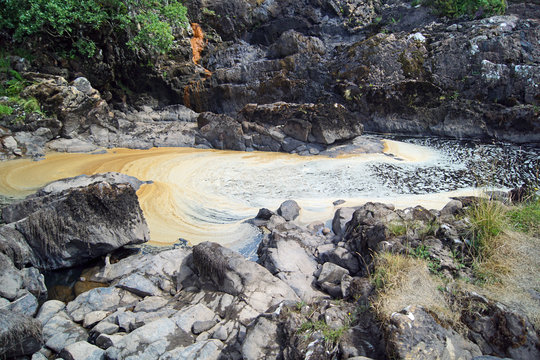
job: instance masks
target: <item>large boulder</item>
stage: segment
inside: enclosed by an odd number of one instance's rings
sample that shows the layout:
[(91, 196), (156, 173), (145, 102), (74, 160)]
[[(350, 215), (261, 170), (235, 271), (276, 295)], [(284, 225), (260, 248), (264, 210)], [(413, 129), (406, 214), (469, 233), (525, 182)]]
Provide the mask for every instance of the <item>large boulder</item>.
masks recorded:
[(109, 109), (108, 105), (97, 90), (93, 88), (88, 80), (84, 78), (77, 78), (72, 83), (68, 83), (64, 78), (59, 76), (35, 74), (27, 74), (35, 83), (24, 90), (23, 95), (37, 98), (43, 106), (45, 110), (57, 114), (58, 118), (62, 123), (62, 127), (61, 134), (65, 137), (72, 137), (89, 129), (90, 125), (108, 122), (109, 116)]
[(134, 187), (129, 183), (116, 183), (114, 179), (99, 176), (90, 181), (86, 179), (72, 180), (76, 185), (80, 180), (84, 183), (93, 182), (89, 185), (80, 187), (50, 186), (51, 192), (43, 191), (29, 197), (19, 203), (9, 206), (4, 212), (4, 219), (14, 222), (15, 229), (23, 235), (35, 257), (33, 265), (41, 269), (55, 269), (73, 266), (110, 252), (124, 245), (141, 243), (149, 240), (149, 231), (140, 207)]
[(28, 316), (0, 309), (0, 357), (5, 358), (14, 358), (31, 355), (39, 350), (43, 344), (42, 326), (39, 321)]
[(264, 312), (270, 307), (279, 303), (284, 300), (299, 301), (299, 297), (287, 284), (275, 277), (263, 267), (246, 259), (241, 255), (216, 243), (206, 242), (194, 246), (193, 251), (193, 264), (201, 280), (212, 285), (218, 290), (234, 296), (241, 296), (250, 307), (258, 313)]

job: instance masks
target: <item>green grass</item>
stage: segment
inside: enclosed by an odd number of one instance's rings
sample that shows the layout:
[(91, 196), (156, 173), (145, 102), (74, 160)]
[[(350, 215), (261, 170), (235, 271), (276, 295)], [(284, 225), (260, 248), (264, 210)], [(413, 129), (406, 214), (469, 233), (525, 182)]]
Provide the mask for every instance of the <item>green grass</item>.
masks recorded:
[(387, 225), (389, 231), (392, 236), (401, 236), (406, 234), (407, 232), (407, 227), (404, 223), (396, 222), (392, 222)]
[(496, 243), (495, 239), (507, 226), (506, 210), (503, 204), (497, 201), (482, 199), (477, 203), (469, 207), (466, 214), (471, 224), (470, 230), (471, 232), (471, 248), (475, 257), (479, 259), (488, 258), (494, 253)]
[(527, 233), (538, 234), (540, 233), (540, 198), (535, 200), (531, 201), (513, 208), (508, 212), (508, 220), (510, 224), (515, 230)]
[(507, 4), (506, 0), (425, 0), (424, 3), (432, 6), (435, 8), (439, 15), (456, 18), (466, 15), (473, 16), (488, 16), (505, 13), (507, 8)]

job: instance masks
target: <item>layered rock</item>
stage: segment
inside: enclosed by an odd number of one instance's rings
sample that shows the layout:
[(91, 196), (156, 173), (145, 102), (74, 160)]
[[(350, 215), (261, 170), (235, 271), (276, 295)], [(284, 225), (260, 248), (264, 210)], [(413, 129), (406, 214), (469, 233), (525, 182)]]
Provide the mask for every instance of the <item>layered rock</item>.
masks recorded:
[(115, 178), (123, 178), (119, 175), (99, 176), (88, 178), (81, 177), (56, 184), (50, 184), (43, 190), (27, 198), (22, 202), (10, 205), (3, 212), (4, 221), (11, 223), (7, 227), (20, 233), (19, 239), (25, 241), (27, 245), (17, 245), (8, 243), (4, 245), (13, 255), (15, 246), (30, 247), (32, 255), (29, 262), (41, 269), (55, 269), (72, 266), (108, 253), (124, 245), (144, 242), (149, 240), (149, 231), (140, 208), (135, 192), (140, 184), (135, 178), (126, 183), (116, 183)]

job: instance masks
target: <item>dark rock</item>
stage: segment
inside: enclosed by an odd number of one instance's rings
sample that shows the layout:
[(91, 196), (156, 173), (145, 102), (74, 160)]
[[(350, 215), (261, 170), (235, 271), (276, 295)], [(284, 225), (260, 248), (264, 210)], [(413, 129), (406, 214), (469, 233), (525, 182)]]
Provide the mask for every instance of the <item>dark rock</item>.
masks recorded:
[(483, 353), (500, 357), (507, 357), (519, 359), (531, 359), (540, 357), (540, 342), (537, 334), (533, 326), (526, 317), (510, 310), (505, 306), (499, 303), (492, 302), (485, 298), (473, 293), (464, 295), (464, 310), (461, 316), (462, 321), (470, 328), (470, 338), (478, 344)]
[(387, 325), (388, 341), (388, 345), (396, 354), (400, 358), (437, 358), (460, 359), (471, 359), (476, 356), (482, 355), (480, 348), (475, 344), (467, 340), (453, 330), (444, 328), (426, 311), (422, 307), (411, 306), (398, 313), (392, 314), (389, 324)]
[(149, 232), (141, 210), (133, 187), (129, 184), (100, 181), (85, 187), (73, 188), (48, 194), (39, 193), (24, 200), (5, 212), (10, 220), (17, 220), (15, 228), (24, 235), (37, 260), (34, 266), (41, 269), (54, 269), (72, 266), (107, 253), (124, 245), (144, 242), (149, 239)]
[(269, 307), (278, 303), (283, 300), (289, 300), (298, 301), (299, 299), (293, 290), (283, 282), (273, 276), (263, 267), (253, 262), (247, 260), (241, 255), (215, 243), (205, 242), (194, 246), (193, 251), (193, 263), (201, 280), (216, 287), (216, 289), (235, 296), (243, 294), (245, 301), (256, 310), (260, 312), (266, 311)]
[(256, 217), (257, 219), (268, 220), (275, 214), (274, 212), (270, 210), (265, 208), (261, 208), (258, 212), (257, 216)]
[(361, 135), (363, 129), (358, 117), (348, 111), (343, 105), (337, 104), (299, 104), (279, 102), (274, 104), (262, 105), (249, 104), (240, 111), (240, 115), (247, 121), (272, 126), (285, 125), (284, 130), (287, 135), (302, 141), (306, 141), (310, 134), (313, 138), (313, 142), (324, 144), (331, 144), (339, 140), (346, 140)]
[(335, 212), (334, 217), (332, 221), (332, 229), (335, 234), (339, 236), (345, 231), (346, 225), (352, 218), (354, 211), (356, 211), (356, 208), (351, 208), (343, 207), (345, 208), (340, 208)]
[(42, 326), (40, 322), (28, 316), (0, 309), (0, 356), (3, 358), (14, 358), (31, 355), (39, 350), (43, 344)]
[(277, 211), (277, 213), (281, 216), (287, 221), (292, 221), (298, 217), (300, 212), (300, 207), (295, 200), (288, 200), (282, 203)]
[(244, 134), (240, 123), (227, 115), (220, 115), (206, 112), (199, 115), (197, 119), (198, 127), (201, 135), (212, 144), (213, 147), (217, 149), (224, 149), (245, 151), (246, 147), (244, 141)]

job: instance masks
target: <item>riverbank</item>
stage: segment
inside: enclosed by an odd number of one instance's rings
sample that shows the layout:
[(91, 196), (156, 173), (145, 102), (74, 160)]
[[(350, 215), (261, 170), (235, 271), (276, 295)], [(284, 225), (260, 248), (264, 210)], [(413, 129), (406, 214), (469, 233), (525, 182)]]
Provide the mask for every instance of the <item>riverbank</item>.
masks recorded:
[[(7, 330), (0, 335), (13, 346), (1, 348), (5, 357), (35, 353), (32, 358), (121, 359), (131, 356), (142, 358), (303, 358), (307, 355), (342, 358), (365, 356), (372, 359), (444, 356), (469, 359), (482, 355), (518, 358), (533, 358), (539, 355), (538, 326), (539, 317), (538, 294), (538, 227), (537, 200), (527, 205), (529, 210), (507, 207), (500, 202), (466, 198), (452, 201), (439, 212), (419, 207), (396, 210), (390, 205), (368, 203), (357, 208), (339, 208), (328, 230), (323, 223), (300, 226), (294, 223), (302, 209), (293, 201), (285, 202), (276, 212), (264, 209), (251, 222), (264, 229), (264, 237), (258, 248), (258, 264), (216, 243), (204, 242), (193, 247), (172, 249), (150, 254), (135, 254), (112, 263), (109, 256), (91, 272), (86, 272), (79, 288), (87, 283), (97, 287), (81, 294), (67, 304), (54, 300), (46, 301), (46, 289), (38, 269), (59, 268), (79, 263), (81, 259), (105, 255), (120, 245), (110, 242), (145, 224), (144, 219), (136, 216), (131, 208), (138, 200), (120, 194), (141, 185), (134, 178), (115, 175), (55, 182), (20, 205), (11, 205), (3, 211), (6, 224), (0, 228), (3, 263), (1, 316)], [(479, 229), (472, 226), (482, 220), (473, 212), (485, 204), (493, 205), (505, 213), (496, 224), (500, 234), (491, 233), (482, 239), (495, 245), (491, 253), (477, 244)], [(46, 247), (37, 248), (41, 232), (29, 231), (46, 212), (50, 222), (67, 222), (66, 226), (55, 226)], [(50, 207), (61, 209), (72, 198), (78, 202), (77, 213), (51, 212)], [(76, 213), (85, 214), (85, 228), (71, 228), (70, 224)], [(100, 189), (99, 202), (90, 201), (94, 189)], [(522, 215), (531, 212), (537, 215), (527, 218)], [(104, 226), (105, 217), (114, 222)], [(80, 246), (80, 240), (94, 242)]]

